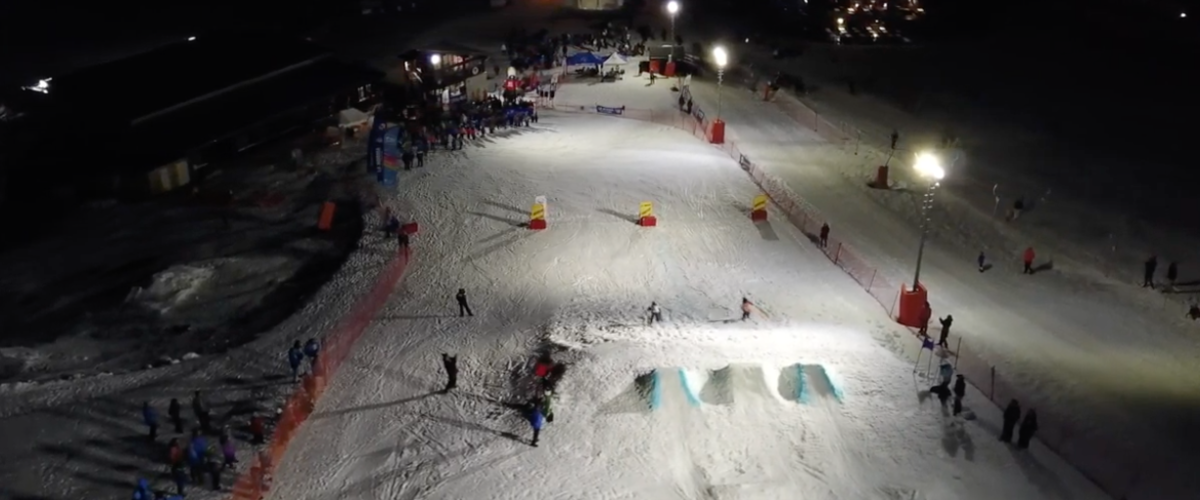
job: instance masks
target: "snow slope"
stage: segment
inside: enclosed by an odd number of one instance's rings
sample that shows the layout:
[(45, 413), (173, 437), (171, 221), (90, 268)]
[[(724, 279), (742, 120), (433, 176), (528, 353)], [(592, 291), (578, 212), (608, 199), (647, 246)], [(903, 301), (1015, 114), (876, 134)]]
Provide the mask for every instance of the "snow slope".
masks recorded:
[[(747, 219), (748, 204), (757, 191), (735, 162), (680, 131), (635, 121), (591, 115), (544, 112), (539, 124), (489, 138), (457, 154), (451, 166), (419, 170), (403, 178), (399, 195), (422, 222), (418, 259), (403, 285), (328, 390), (276, 472), (272, 499), (397, 498), (838, 498), (851, 499), (1102, 498), (1095, 488), (1036, 444), (1029, 454), (1009, 452), (994, 441), (996, 413), (984, 402), (977, 426), (944, 416), (936, 403), (923, 402), (909, 364), (880, 345), (880, 337), (903, 335), (864, 292), (791, 227), (778, 221), (756, 227)], [(528, 446), (529, 428), (515, 408), (526, 400), (531, 357), (549, 351), (569, 367), (539, 448)], [(844, 404), (817, 383), (810, 404), (800, 404), (778, 392), (796, 363), (826, 366), (845, 392)], [(549, 229), (535, 233), (520, 227), (535, 196), (547, 196)], [(439, 353), (459, 355), (459, 389), (443, 395)], [(642, 229), (632, 222), (640, 201), (654, 201), (660, 226)], [(475, 317), (456, 317), (452, 295), (461, 286), (473, 301)], [(706, 385), (728, 383), (729, 404), (703, 402)], [(762, 311), (749, 322), (736, 321), (739, 297), (750, 297)], [(665, 323), (646, 327), (643, 310), (653, 300), (663, 305)]]
[[(1200, 378), (1192, 367), (1200, 341), (1183, 323), (1182, 311), (1161, 310), (1161, 297), (1148, 298), (1102, 276), (1100, 272), (1054, 246), (1043, 246), (984, 219), (944, 191), (934, 209), (930, 244), (925, 249), (921, 280), (930, 288), (934, 313), (955, 315), (954, 335), (961, 335), (969, 348), (995, 366), (998, 373), (1022, 395), (1023, 402), (1044, 408), (1043, 423), (1068, 428), (1075, 434), (1055, 436), (1065, 441), (1070, 460), (1086, 463), (1090, 473), (1116, 481), (1116, 489), (1152, 498), (1200, 489), (1187, 467), (1193, 452), (1179, 437), (1200, 434), (1194, 419), (1182, 417), (1194, 413)], [(895, 282), (910, 280), (916, 255), (921, 185), (885, 193), (868, 189), (865, 166), (878, 161), (865, 144), (859, 148), (835, 146), (745, 90), (725, 88), (724, 115), (738, 148), (769, 172), (777, 176), (829, 220), (833, 231)], [(1031, 244), (1040, 250), (1038, 262), (1053, 270), (1031, 277), (1019, 275), (1018, 251)], [(693, 82), (693, 95), (707, 110), (713, 106), (716, 91), (711, 83)], [(982, 248), (996, 268), (986, 273), (977, 273), (972, 262)], [(1126, 458), (1130, 452), (1140, 457), (1136, 464)]]
[[(283, 396), (294, 388), (286, 379), (285, 350), (293, 340), (325, 335), (373, 284), (380, 268), (394, 255), (395, 241), (370, 233), (358, 241), (359, 245), (323, 286), (313, 287), (315, 291), (291, 316), (245, 340), (237, 348), (177, 364), (63, 381), (5, 385), (0, 392), (0, 455), (7, 458), (0, 466), (0, 499), (127, 498), (137, 477), (147, 477), (156, 489), (169, 489), (164, 464), (166, 439), (178, 436), (163, 426), (157, 444), (147, 441), (139, 410), (143, 401), (152, 402), (165, 422), (168, 400), (178, 397), (184, 404), (184, 418), (193, 419), (188, 401), (194, 391), (203, 391), (211, 405), (216, 425), (231, 425), (243, 463), (250, 447), (244, 440), (243, 428), (250, 413), (273, 414)], [(368, 211), (374, 202), (372, 182), (356, 161), (365, 153), (362, 144), (352, 149), (328, 150), (314, 156), (312, 166), (322, 175), (339, 180), (323, 196), (346, 202), (344, 213), (361, 217), (368, 228), (381, 224), (375, 212), (362, 213), (348, 204), (361, 201)], [(233, 276), (217, 269), (218, 284), (235, 292), (274, 276), (273, 266), (247, 270), (243, 282), (233, 283)], [(166, 282), (189, 283), (184, 272), (177, 280), (162, 274), (159, 287), (151, 286), (142, 298), (168, 297), (172, 288)], [(251, 299), (209, 297), (216, 302), (208, 307), (214, 317)], [(305, 234), (316, 217), (316, 212), (305, 207), (293, 214)], [(277, 238), (276, 246), (302, 252), (306, 247)], [(245, 216), (273, 221), (262, 209), (252, 209)], [(215, 498), (218, 494), (193, 490), (189, 499)], [(249, 222), (233, 217), (234, 230), (245, 229)], [(274, 230), (257, 233), (267, 239), (280, 237)], [(168, 342), (160, 337), (150, 345), (157, 349)], [(245, 255), (237, 262), (244, 264), (257, 261)], [(441, 160), (436, 154), (428, 160), (432, 166)], [(226, 487), (233, 482), (233, 474), (227, 474)], [(254, 238), (242, 236), (248, 245)], [(289, 228), (287, 221), (275, 223)], [(294, 210), (285, 204), (281, 210)]]

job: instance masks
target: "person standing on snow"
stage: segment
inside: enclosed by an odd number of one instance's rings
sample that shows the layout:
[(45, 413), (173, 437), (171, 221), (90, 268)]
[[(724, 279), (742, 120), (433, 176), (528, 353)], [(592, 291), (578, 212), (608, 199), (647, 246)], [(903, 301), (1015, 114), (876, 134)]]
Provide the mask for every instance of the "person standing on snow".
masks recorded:
[(209, 454), (206, 458), (206, 468), (209, 475), (211, 489), (214, 491), (221, 491), (221, 478), (224, 468), (221, 462), (221, 459), (214, 454)]
[(154, 500), (154, 496), (150, 489), (148, 480), (143, 478), (139, 478), (131, 498), (133, 500)]
[(174, 427), (174, 432), (178, 433), (182, 433), (184, 432), (181, 414), (181, 405), (177, 398), (172, 398), (169, 404), (168, 413)]
[(180, 443), (178, 438), (172, 438), (169, 442), (168, 446), (167, 459), (168, 465), (170, 470), (180, 469), (184, 468), (184, 451)]
[(193, 430), (192, 437), (186, 452), (186, 457), (191, 476), (190, 479), (193, 484), (202, 484), (204, 479), (204, 475), (208, 452), (207, 447), (207, 442), (199, 430)]
[(293, 383), (299, 379), (300, 367), (304, 357), (303, 349), (299, 340), (295, 340), (292, 346), (287, 353), (287, 359), (293, 375)]
[(1175, 284), (1178, 276), (1178, 269), (1177, 262), (1172, 261), (1169, 264), (1167, 271), (1167, 278), (1169, 286), (1173, 289), (1175, 288)]
[(529, 420), (532, 430), (531, 446), (537, 447), (540, 433), (545, 423), (545, 418), (542, 412), (540, 405), (534, 404), (529, 416)]
[(223, 432), (219, 438), (219, 442), (223, 460), (222, 467), (227, 468), (234, 468), (238, 461), (236, 457), (236, 447), (230, 437), (228, 432)]
[(143, 402), (142, 412), (143, 420), (149, 431), (148, 434), (150, 440), (152, 441), (156, 440), (159, 423), (159, 416), (156, 409), (147, 401)]
[(930, 303), (926, 301), (922, 308), (919, 323), (919, 328), (918, 333), (923, 336), (928, 336), (927, 330), (932, 317), (932, 311)]
[(1021, 416), (1021, 411), (1019, 403), (1016, 399), (1012, 399), (1003, 412), (1003, 422), (1002, 431), (999, 439), (1002, 442), (1011, 443), (1014, 428)]
[(1149, 259), (1144, 263), (1143, 286), (1144, 287), (1154, 288), (1154, 276), (1157, 266), (1157, 256), (1151, 255)]
[(1017, 448), (1022, 450), (1028, 448), (1030, 442), (1038, 428), (1036, 410), (1030, 409), (1022, 420), (1019, 427), (1018, 434)]
[(938, 344), (937, 345), (944, 348), (948, 348), (948, 341), (947, 343), (950, 328), (953, 322), (953, 318), (952, 315), (948, 315), (944, 318), (939, 318), (939, 320), (941, 327)]
[(962, 402), (965, 396), (966, 386), (965, 380), (962, 374), (957, 374), (953, 390), (954, 398), (953, 415), (958, 416), (962, 411)]
[(754, 304), (745, 297), (742, 298), (741, 307), (742, 313), (741, 317), (741, 321), (745, 321), (750, 318), (751, 312), (754, 306)]
[(182, 496), (186, 495), (186, 487), (188, 483), (188, 476), (183, 467), (179, 467), (171, 471), (172, 480), (175, 485), (177, 495)]
[(447, 375), (447, 384), (442, 392), (447, 393), (451, 390), (456, 388), (458, 371), (457, 362), (457, 357), (448, 355), (447, 353), (442, 353), (442, 362)]
[(314, 374), (316, 373), (316, 367), (320, 350), (320, 343), (314, 338), (310, 338), (305, 344), (303, 350), (304, 355), (310, 360), (310, 372)]
[(1031, 275), (1035, 273), (1034, 272), (1032, 265), (1036, 255), (1032, 246), (1025, 248), (1023, 255), (1023, 264), (1024, 262), (1023, 274), (1027, 274)]
[(828, 223), (823, 223), (820, 229), (819, 234), (819, 243), (822, 248), (826, 248), (828, 245), (828, 240), (830, 228)]
[(210, 411), (207, 405), (203, 399), (199, 390), (193, 392), (194, 393), (191, 404), (194, 412), (200, 424), (201, 430), (206, 433), (211, 432), (211, 426)]
[(459, 317), (463, 317), (464, 313), (468, 316), (473, 316), (473, 313), (468, 303), (465, 291), (466, 289), (460, 288), (455, 296), (459, 310)]
[(654, 323), (662, 321), (661, 309), (656, 302), (652, 302), (647, 310), (649, 314), (648, 323), (649, 325), (653, 325)]
[(981, 250), (977, 258), (978, 272), (982, 273), (986, 271), (985, 262), (986, 264), (986, 257), (984, 252)]

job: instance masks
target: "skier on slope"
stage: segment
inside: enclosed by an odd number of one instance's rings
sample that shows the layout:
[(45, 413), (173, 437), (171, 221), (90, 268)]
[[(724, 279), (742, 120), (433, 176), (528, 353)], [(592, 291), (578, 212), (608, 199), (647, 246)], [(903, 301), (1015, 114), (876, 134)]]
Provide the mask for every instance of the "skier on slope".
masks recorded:
[(1178, 269), (1177, 262), (1173, 261), (1169, 263), (1167, 271), (1167, 277), (1168, 283), (1171, 289), (1174, 290), (1176, 281), (1178, 277)]
[(830, 229), (828, 223), (823, 223), (819, 231), (819, 243), (822, 248), (826, 248), (828, 245), (828, 240)]
[(987, 271), (985, 266), (986, 262), (986, 257), (984, 251), (980, 251), (977, 258), (978, 271), (981, 273)]
[(287, 353), (287, 359), (293, 375), (293, 382), (297, 381), (299, 378), (301, 364), (304, 358), (304, 353), (300, 340), (295, 340), (293, 344), (289, 349)]
[(745, 321), (750, 318), (751, 312), (755, 305), (744, 296), (741, 303), (741, 312), (742, 310), (741, 320)]
[(1031, 275), (1035, 273), (1034, 272), (1032, 265), (1036, 256), (1034, 250), (1031, 245), (1025, 249), (1023, 253), (1023, 264), (1024, 262), (1023, 274), (1027, 274)]
[(1002, 431), (999, 439), (1001, 442), (1010, 443), (1012, 439), (1013, 430), (1021, 416), (1021, 411), (1019, 403), (1016, 399), (1012, 399), (1003, 412), (1003, 422)]
[(656, 302), (652, 302), (647, 311), (649, 315), (648, 320), (648, 325), (652, 325), (656, 322), (661, 322), (662, 320), (661, 308), (659, 306)]
[(457, 293), (455, 298), (459, 308), (459, 317), (463, 317), (464, 313), (468, 316), (473, 316), (473, 313), (468, 303), (465, 291), (466, 289), (460, 288)]
[(457, 356), (451, 356), (446, 353), (442, 353), (442, 361), (447, 377), (447, 382), (445, 388), (443, 389), (443, 393), (447, 393), (451, 390), (455, 389), (457, 384), (457, 377), (458, 373), (457, 360)]

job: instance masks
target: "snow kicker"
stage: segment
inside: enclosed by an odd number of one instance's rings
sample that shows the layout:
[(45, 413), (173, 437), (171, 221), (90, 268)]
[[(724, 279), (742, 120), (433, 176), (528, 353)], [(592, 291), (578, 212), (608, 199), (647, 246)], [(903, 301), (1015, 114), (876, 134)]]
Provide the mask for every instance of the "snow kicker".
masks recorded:
[(845, 398), (839, 380), (822, 364), (793, 364), (778, 371), (778, 377), (767, 377), (776, 371), (754, 364), (731, 364), (717, 370), (690, 370), (677, 367), (659, 368), (637, 375), (631, 385), (603, 406), (605, 411), (611, 413), (639, 413), (648, 411), (677, 410), (713, 405), (725, 406), (766, 401), (811, 403), (814, 397), (830, 397), (841, 403)]
[(844, 393), (837, 377), (822, 364), (802, 364), (798, 363), (784, 368), (780, 371), (779, 386), (779, 394), (784, 398), (806, 404), (811, 403), (813, 396), (832, 397), (839, 402), (844, 401)]

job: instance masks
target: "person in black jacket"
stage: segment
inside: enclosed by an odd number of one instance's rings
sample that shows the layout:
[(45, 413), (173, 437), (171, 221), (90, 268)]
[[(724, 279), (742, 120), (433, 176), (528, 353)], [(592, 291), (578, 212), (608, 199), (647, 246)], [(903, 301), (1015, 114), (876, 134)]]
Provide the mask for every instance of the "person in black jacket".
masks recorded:
[(1155, 288), (1153, 282), (1154, 276), (1157, 266), (1157, 258), (1153, 254), (1144, 264), (1144, 280), (1143, 287)]
[(1000, 441), (1007, 443), (1011, 443), (1013, 431), (1021, 415), (1021, 410), (1017, 400), (1012, 399), (1004, 411), (1003, 416), (1003, 425), (1002, 432), (1000, 436)]
[(1036, 411), (1031, 408), (1025, 415), (1019, 426), (1017, 446), (1018, 449), (1027, 449), (1038, 427)]
[(467, 301), (465, 289), (460, 288), (456, 295), (456, 299), (459, 309), (459, 316), (463, 318), (464, 313), (468, 316), (472, 316), (473, 318), (473, 313)]
[(948, 348), (948, 336), (950, 328), (953, 322), (953, 318), (952, 315), (948, 315), (944, 318), (939, 318), (939, 320), (941, 327), (939, 338), (938, 345), (944, 348)]
[(953, 411), (953, 415), (958, 416), (962, 411), (962, 401), (965, 396), (966, 384), (963, 375), (957, 374), (953, 389), (954, 398)]
[(442, 393), (447, 393), (452, 389), (456, 388), (458, 371), (457, 364), (457, 357), (442, 353), (442, 359), (443, 365), (447, 375), (447, 383)]
[(169, 404), (168, 413), (174, 427), (175, 433), (184, 433), (183, 423), (181, 415), (181, 405), (177, 398), (172, 398)]

